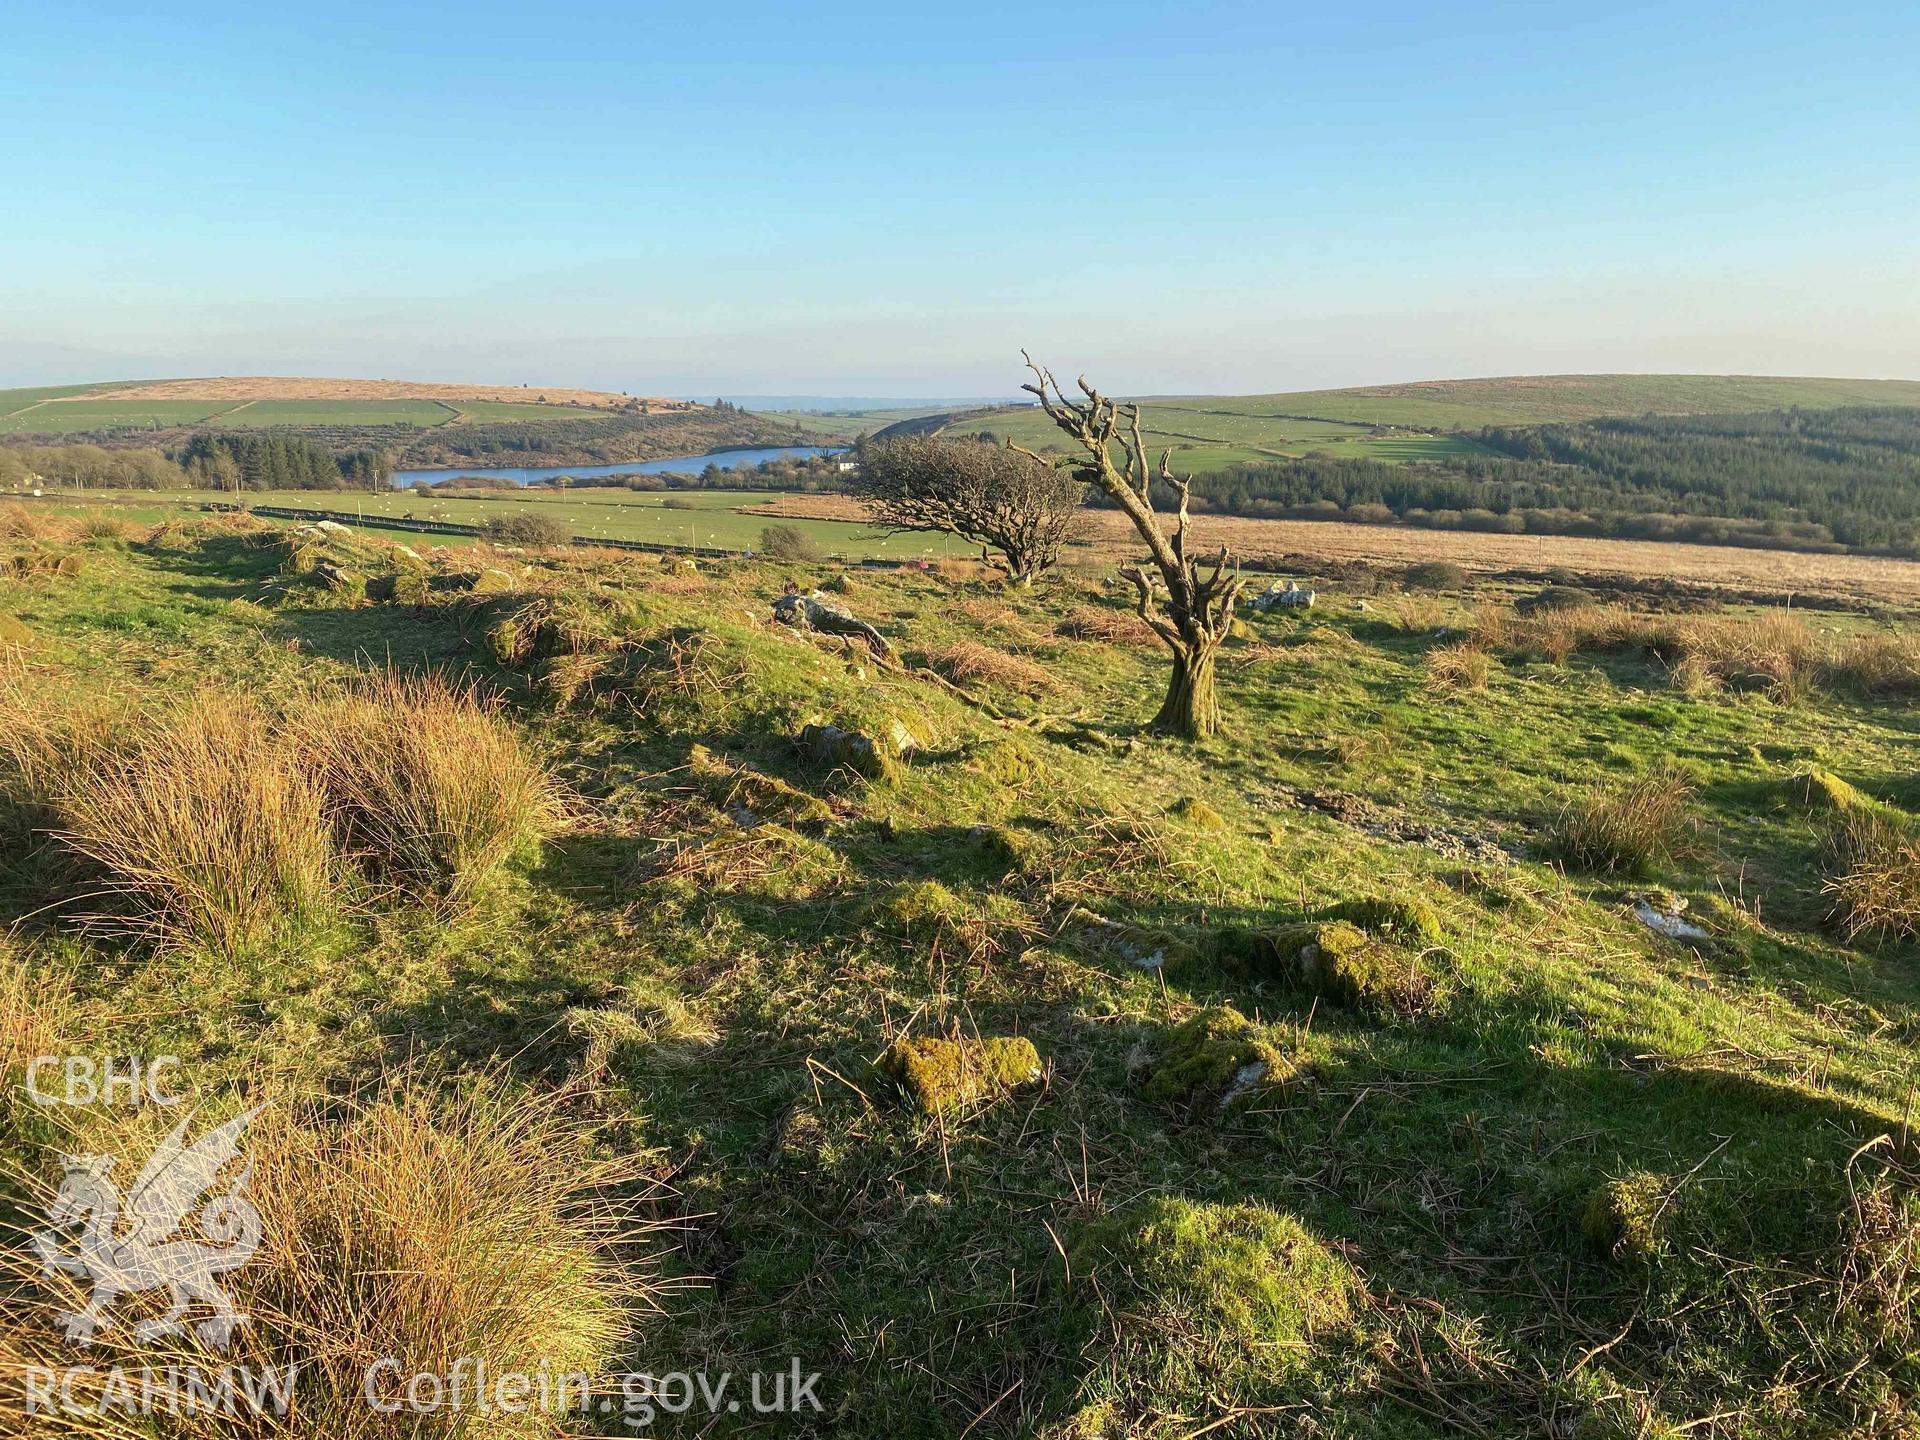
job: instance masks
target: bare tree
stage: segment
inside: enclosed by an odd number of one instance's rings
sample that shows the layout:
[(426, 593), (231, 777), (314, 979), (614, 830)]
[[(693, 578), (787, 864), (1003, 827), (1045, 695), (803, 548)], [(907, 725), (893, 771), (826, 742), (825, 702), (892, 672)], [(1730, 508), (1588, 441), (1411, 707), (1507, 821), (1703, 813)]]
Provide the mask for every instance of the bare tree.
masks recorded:
[(859, 452), (859, 467), (849, 487), (868, 507), (877, 522), (893, 531), (948, 533), (982, 546), (982, 558), (992, 564), (991, 552), (997, 552), (1010, 578), (1023, 585), (1056, 561), (1063, 545), (1071, 538), (1085, 493), (1080, 479), (1028, 453), (974, 440), (952, 441), (912, 435), (868, 442)]
[[(1036, 380), (1021, 387), (1036, 396), (1052, 421), (1085, 451), (1084, 457), (1069, 462), (1079, 479), (1098, 488), (1118, 504), (1148, 547), (1154, 569), (1131, 565), (1120, 572), (1137, 586), (1139, 614), (1172, 650), (1173, 668), (1165, 699), (1153, 726), (1194, 739), (1214, 734), (1220, 721), (1214, 670), (1217, 654), (1230, 631), (1233, 608), (1243, 582), (1224, 545), (1211, 560), (1210, 574), (1188, 554), (1190, 477), (1175, 477), (1170, 468), (1171, 449), (1162, 452), (1156, 474), (1151, 470), (1143, 441), (1139, 406), (1106, 398), (1080, 378), (1077, 383), (1085, 403), (1068, 399), (1051, 373), (1023, 355)], [(1178, 499), (1177, 526), (1169, 537), (1153, 507), (1151, 488), (1155, 478), (1168, 487)], [(1164, 611), (1158, 606), (1155, 571), (1167, 597)]]

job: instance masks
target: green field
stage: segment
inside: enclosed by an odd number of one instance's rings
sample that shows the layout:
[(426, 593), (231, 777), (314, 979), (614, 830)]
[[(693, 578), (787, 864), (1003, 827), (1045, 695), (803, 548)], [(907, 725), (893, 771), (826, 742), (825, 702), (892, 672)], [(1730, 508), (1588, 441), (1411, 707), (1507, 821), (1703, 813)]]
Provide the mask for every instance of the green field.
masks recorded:
[[(251, 504), (472, 524), (525, 507), (562, 518), (577, 537), (640, 540), (695, 549), (753, 550), (759, 547), (761, 530), (772, 523), (798, 528), (828, 553), (853, 559), (882, 558), (904, 559), (972, 554), (973, 548), (947, 537), (920, 535), (887, 536), (862, 525), (828, 520), (776, 518), (740, 512), (778, 497), (765, 491), (699, 491), (670, 495), (612, 490), (568, 495), (540, 494), (508, 495), (500, 499), (443, 498), (429, 492), (397, 491), (387, 495), (319, 491), (249, 492), (244, 498)], [(148, 523), (197, 512), (203, 503), (231, 501), (231, 495), (198, 491), (174, 493), (127, 492), (105, 496), (88, 494), (85, 504), (108, 504), (128, 518)], [(418, 542), (427, 546), (464, 544), (459, 537), (425, 535)], [(68, 512), (82, 508), (79, 500), (56, 507)]]
[[(1399, 463), (1443, 459), (1479, 449), (1462, 435), (1411, 433), (1406, 430), (1455, 432), (1502, 424), (1536, 424), (1617, 415), (1754, 411), (1796, 406), (1815, 408), (1869, 405), (1920, 405), (1920, 382), (1896, 380), (1805, 379), (1771, 377), (1648, 375), (1497, 378), (1265, 395), (1147, 397), (1141, 401), (1147, 438), (1155, 448), (1173, 446), (1175, 469), (1204, 475), (1250, 460), (1323, 456)], [(1042, 412), (1035, 408), (953, 416), (953, 433), (987, 432), (1032, 448), (1059, 448), (1063, 441)]]
[(401, 425), (426, 427), (449, 423), (456, 418), (454, 411), (434, 400), (261, 400), (242, 403), (216, 417), (220, 428), (312, 427)]
[[(1240, 463), (1317, 456), (1371, 459), (1393, 463), (1432, 459), (1476, 451), (1479, 447), (1465, 437), (1405, 432), (1375, 433), (1370, 426), (1319, 419), (1283, 418), (1231, 410), (1234, 401), (1223, 396), (1198, 402), (1145, 401), (1143, 411), (1143, 434), (1153, 450), (1172, 449), (1174, 470), (1206, 475)], [(986, 433), (1040, 451), (1063, 448), (1063, 441), (1052, 423), (1037, 408), (999, 411), (987, 416), (958, 416), (950, 428), (953, 434)]]
[(461, 423), (550, 422), (558, 420), (603, 418), (618, 412), (558, 403), (470, 400), (447, 401), (413, 398), (325, 399), (207, 399), (115, 400), (113, 392), (122, 382), (107, 385), (80, 385), (0, 390), (0, 434), (55, 435), (120, 428), (151, 429), (209, 424), (219, 428), (416, 426), (422, 428)]
[[(56, 435), (112, 429), (159, 429), (195, 425), (238, 407), (236, 401), (154, 400), (118, 401), (108, 397), (33, 403), (0, 417), (0, 433)], [(13, 392), (0, 392), (0, 408), (5, 406)]]
[[(352, 1387), (339, 1355), (462, 1355), (496, 1372), (690, 1373), (816, 1371), (823, 1414), (802, 1424), (723, 1412), (456, 1433), (864, 1440), (1896, 1440), (1920, 1390), (1920, 1152), (1912, 1134), (1920, 1060), (1920, 785), (1912, 767), (1920, 633), (1903, 621), (1726, 604), (1680, 615), (1606, 600), (1522, 614), (1510, 585), (1410, 591), (1378, 573), (1321, 580), (1311, 613), (1249, 615), (1220, 657), (1224, 731), (1191, 744), (1146, 731), (1168, 664), (1118, 597), (1079, 577), (1013, 590), (935, 573), (560, 551), (409, 554), (380, 532), (305, 537), (211, 514), (148, 536), (21, 506), (0, 538), (0, 923), (0, 1198), (39, 1224), (80, 1154), (127, 1184), (167, 1125), (108, 1104), (37, 1108), (22, 1092), (37, 1055), (168, 1055), (202, 1125), (271, 1104), (247, 1147), (249, 1191), (276, 1243), (227, 1276), (261, 1352), (302, 1363), (303, 1403)], [(16, 1224), (0, 1228), (0, 1356), (64, 1356), (55, 1307), (70, 1294)], [(886, 637), (887, 656), (772, 623), (789, 584), (821, 585)], [(111, 1355), (129, 1367), (207, 1351), (116, 1333)], [(300, 1422), (276, 1434), (419, 1434)], [(471, 684), (481, 703), (391, 677)], [(722, 516), (735, 496), (665, 518)], [(173, 1422), (135, 1435), (206, 1440)]]

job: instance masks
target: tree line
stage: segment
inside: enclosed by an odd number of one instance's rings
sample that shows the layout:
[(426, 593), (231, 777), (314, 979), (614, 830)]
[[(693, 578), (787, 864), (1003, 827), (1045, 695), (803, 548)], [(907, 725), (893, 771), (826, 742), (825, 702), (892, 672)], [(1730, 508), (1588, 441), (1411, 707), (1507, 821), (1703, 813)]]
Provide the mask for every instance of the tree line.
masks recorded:
[(273, 431), (202, 433), (195, 435), (177, 455), (180, 466), (199, 484), (218, 489), (271, 490), (294, 489), (349, 489), (383, 491), (391, 484), (392, 462), (381, 452), (364, 450), (339, 454), (294, 433)]
[(1472, 436), (1485, 451), (1436, 462), (1395, 465), (1361, 459), (1316, 458), (1243, 463), (1194, 481), (1194, 507), (1252, 516), (1390, 521), (1441, 528), (1686, 540), (1808, 550), (1857, 549), (1920, 555), (1920, 409), (1859, 407), (1837, 410), (1605, 419), (1531, 427), (1487, 427)]

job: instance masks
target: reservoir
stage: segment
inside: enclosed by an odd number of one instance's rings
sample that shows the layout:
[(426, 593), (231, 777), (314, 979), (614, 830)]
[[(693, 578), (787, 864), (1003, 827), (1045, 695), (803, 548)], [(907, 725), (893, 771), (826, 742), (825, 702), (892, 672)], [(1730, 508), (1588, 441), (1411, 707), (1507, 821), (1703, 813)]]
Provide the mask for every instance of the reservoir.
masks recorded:
[(710, 463), (724, 470), (753, 466), (768, 460), (788, 458), (795, 459), (830, 454), (843, 446), (791, 446), (725, 450), (701, 455), (626, 462), (607, 465), (575, 465), (491, 468), (467, 466), (448, 468), (396, 470), (391, 479), (395, 489), (464, 476), (506, 478), (523, 485), (566, 475), (582, 479), (618, 475), (647, 474), (700, 474)]

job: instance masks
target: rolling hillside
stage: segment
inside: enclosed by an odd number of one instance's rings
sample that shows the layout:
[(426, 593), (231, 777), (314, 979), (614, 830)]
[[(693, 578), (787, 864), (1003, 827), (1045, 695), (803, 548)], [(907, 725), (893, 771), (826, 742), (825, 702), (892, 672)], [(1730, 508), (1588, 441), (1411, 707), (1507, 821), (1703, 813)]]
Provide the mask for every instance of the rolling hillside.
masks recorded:
[(288, 429), (339, 451), (379, 450), (403, 464), (612, 463), (698, 453), (730, 445), (806, 443), (812, 438), (790, 423), (682, 400), (559, 387), (446, 384), (407, 381), (271, 377), (214, 377), (0, 390), (0, 438), (174, 447), (199, 430)]
[[(1149, 440), (1176, 449), (1176, 466), (1207, 474), (1244, 462), (1310, 456), (1383, 461), (1442, 460), (1479, 449), (1463, 432), (1486, 426), (1578, 421), (1602, 416), (1734, 412), (1792, 407), (1825, 408), (1860, 405), (1920, 405), (1920, 381), (1693, 375), (1599, 375), (1442, 380), (1363, 388), (1259, 395), (1147, 397), (1143, 403)], [(1035, 448), (1059, 443), (1057, 433), (1037, 408), (958, 412), (929, 421), (905, 422), (914, 429), (942, 428), (957, 433), (985, 432)]]

